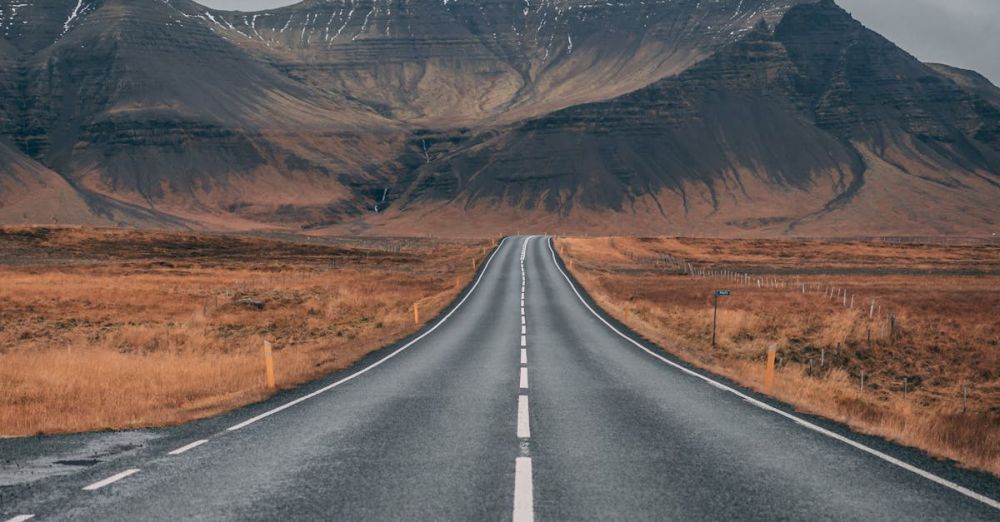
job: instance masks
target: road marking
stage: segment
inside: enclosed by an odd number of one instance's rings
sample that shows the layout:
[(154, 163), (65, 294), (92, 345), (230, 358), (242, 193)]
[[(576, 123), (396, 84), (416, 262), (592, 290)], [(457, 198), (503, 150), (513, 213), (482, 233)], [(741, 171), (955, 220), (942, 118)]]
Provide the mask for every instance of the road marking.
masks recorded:
[(168, 453), (168, 455), (174, 456), (182, 454), (188, 451), (206, 443), (210, 440), (204, 439), (189, 444), (174, 450)]
[(27, 514), (23, 515), (19, 515), (9, 519), (5, 522), (23, 522), (31, 519), (34, 518), (34, 514)]
[(524, 299), (520, 300), (520, 305), (523, 311), (524, 304), (524, 300), (522, 300)]
[(522, 335), (526, 334), (526, 326), (524, 325), (521, 326), (521, 331)]
[(559, 265), (550, 237), (548, 243), (553, 262), (583, 305), (600, 321), (617, 335), (659, 360), (689, 375), (702, 380), (715, 387), (733, 394), (753, 405), (786, 418), (806, 428), (839, 441), (924, 478), (996, 509), (1000, 510), (1000, 502), (919, 468), (882, 452), (826, 429), (753, 398), (735, 389), (699, 373), (684, 367), (650, 350), (613, 326), (592, 308), (582, 296), (572, 281)]
[(526, 347), (526, 337), (525, 335), (521, 335), (521, 347)]
[(87, 486), (82, 489), (86, 491), (95, 491), (135, 474), (139, 472), (139, 469), (129, 469), (105, 479)]
[(519, 387), (522, 389), (528, 389), (528, 373), (526, 367), (520, 367), (520, 382)]
[(517, 437), (520, 439), (526, 439), (530, 438), (530, 432), (529, 409), (528, 396), (524, 395), (519, 395), (518, 401), (517, 422)]
[(520, 363), (523, 364), (527, 364), (527, 356), (526, 349), (522, 348), (520, 351)]
[(532, 462), (530, 457), (517, 457), (515, 463), (515, 473), (513, 522), (531, 522), (534, 520), (533, 497)]
[(248, 420), (228, 428), (227, 431), (233, 431), (238, 430), (292, 407), (344, 384), (376, 368), (417, 343), (435, 331), (449, 319), (454, 313), (458, 311), (473, 294), (486, 274), (490, 265), (508, 238), (504, 238), (485, 263), (482, 270), (467, 294), (461, 299), (455, 307), (430, 328), (422, 334), (378, 361), (357, 372), (318, 390), (254, 417)]
[(522, 316), (521, 319), (521, 324), (524, 325), (526, 324), (526, 318)]

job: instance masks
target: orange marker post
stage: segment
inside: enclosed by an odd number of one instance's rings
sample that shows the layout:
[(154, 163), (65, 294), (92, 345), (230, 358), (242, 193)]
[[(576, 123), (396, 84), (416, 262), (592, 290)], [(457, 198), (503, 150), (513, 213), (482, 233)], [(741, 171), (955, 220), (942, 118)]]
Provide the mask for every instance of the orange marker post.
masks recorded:
[(773, 388), (775, 373), (775, 367), (777, 348), (776, 346), (771, 346), (768, 350), (767, 364), (764, 387), (765, 387), (765, 392), (770, 393)]
[(266, 372), (266, 384), (269, 389), (273, 389), (276, 387), (272, 344), (268, 341), (264, 341), (264, 353)]

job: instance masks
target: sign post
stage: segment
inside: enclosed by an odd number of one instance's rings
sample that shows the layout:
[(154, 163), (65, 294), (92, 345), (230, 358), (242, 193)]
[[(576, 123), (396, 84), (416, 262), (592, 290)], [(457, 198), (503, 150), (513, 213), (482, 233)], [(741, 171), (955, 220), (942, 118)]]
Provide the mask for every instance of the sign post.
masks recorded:
[(713, 316), (713, 322), (712, 343), (713, 349), (716, 345), (717, 318), (718, 312), (718, 297), (727, 297), (731, 296), (731, 292), (728, 290), (716, 290), (714, 294), (713, 305), (714, 309)]

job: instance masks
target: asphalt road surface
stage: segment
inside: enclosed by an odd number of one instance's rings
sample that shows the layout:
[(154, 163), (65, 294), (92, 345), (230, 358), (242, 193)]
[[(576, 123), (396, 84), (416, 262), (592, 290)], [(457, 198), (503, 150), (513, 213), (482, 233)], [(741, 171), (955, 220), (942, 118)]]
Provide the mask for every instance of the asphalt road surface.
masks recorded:
[(153, 520), (775, 520), (1000, 520), (1000, 480), (925, 458), (918, 452), (850, 432), (834, 424), (799, 415), (715, 377), (687, 368), (604, 317), (565, 275), (547, 239), (518, 237), (505, 240), (460, 301), (417, 336), (372, 355), (357, 367), (230, 414), (176, 428), (115, 433), (0, 440), (0, 520)]

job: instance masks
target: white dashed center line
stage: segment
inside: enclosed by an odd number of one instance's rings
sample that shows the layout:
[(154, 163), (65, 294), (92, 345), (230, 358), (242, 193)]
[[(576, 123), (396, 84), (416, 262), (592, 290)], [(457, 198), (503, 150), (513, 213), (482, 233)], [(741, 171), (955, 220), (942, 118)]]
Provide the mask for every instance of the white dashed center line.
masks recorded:
[(517, 430), (517, 435), (519, 439), (526, 439), (530, 438), (529, 409), (528, 396), (524, 395), (520, 395), (518, 399)]
[(532, 238), (528, 237), (523, 243), (520, 263), (521, 275), (520, 308), (520, 322), (521, 328), (520, 347), (519, 390), (517, 416), (517, 437), (522, 441), (521, 454), (515, 461), (515, 475), (513, 517), (513, 522), (534, 522), (533, 492), (532, 462), (528, 454), (528, 447), (524, 444), (530, 437), (529, 397), (526, 393), (529, 387), (527, 361), (527, 337), (525, 307), (526, 283), (525, 261), (528, 244)]
[(532, 463), (530, 458), (526, 457), (520, 457), (516, 459), (515, 472), (514, 505), (513, 522), (530, 522), (534, 521), (533, 500)]
[(188, 451), (206, 443), (209, 442), (207, 439), (194, 442), (174, 450), (168, 453), (168, 455), (174, 456), (182, 454)]
[(84, 487), (83, 490), (88, 491), (95, 491), (121, 480), (139, 472), (139, 469), (129, 469), (108, 478)]

